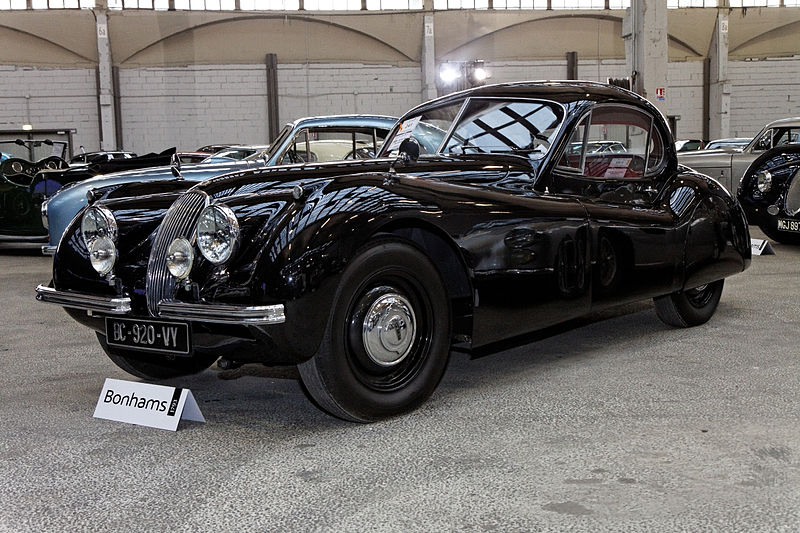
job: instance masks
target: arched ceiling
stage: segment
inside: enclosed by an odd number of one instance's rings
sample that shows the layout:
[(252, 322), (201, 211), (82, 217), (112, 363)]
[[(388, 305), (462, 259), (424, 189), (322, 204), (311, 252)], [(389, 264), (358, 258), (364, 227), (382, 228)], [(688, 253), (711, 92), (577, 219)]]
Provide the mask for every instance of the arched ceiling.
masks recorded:
[(43, 66), (92, 66), (98, 62), (95, 21), (92, 11), (86, 10), (59, 10), (58, 12), (26, 11), (2, 12), (0, 19), (0, 64)]
[[(421, 61), (423, 12), (315, 13), (161, 11), (125, 10), (109, 12), (109, 34), (114, 64), (125, 67), (223, 63), (263, 63), (265, 53), (277, 53), (279, 62), (350, 62), (395, 64)], [(580, 58), (623, 59), (622, 21), (626, 13), (621, 10), (599, 11), (495, 11), (456, 10), (434, 12), (436, 60), (474, 59), (499, 60), (562, 59), (567, 51), (577, 51)], [(0, 20), (0, 64), (83, 67), (97, 64), (96, 24), (91, 10), (4, 11)], [(731, 59), (800, 56), (800, 8), (738, 8), (729, 10), (729, 47)], [(672, 61), (703, 60), (708, 51), (719, 10), (697, 8), (668, 10), (669, 56)]]
[(114, 62), (124, 67), (186, 64), (263, 63), (265, 53), (276, 53), (280, 62), (289, 63), (322, 62), (348, 62), (381, 63), (420, 62), (421, 44), (415, 23), (421, 23), (421, 15), (415, 16), (314, 16), (261, 13), (216, 13), (176, 12), (174, 17), (164, 18), (161, 13), (147, 12), (120, 12), (111, 17), (109, 30), (113, 37)]

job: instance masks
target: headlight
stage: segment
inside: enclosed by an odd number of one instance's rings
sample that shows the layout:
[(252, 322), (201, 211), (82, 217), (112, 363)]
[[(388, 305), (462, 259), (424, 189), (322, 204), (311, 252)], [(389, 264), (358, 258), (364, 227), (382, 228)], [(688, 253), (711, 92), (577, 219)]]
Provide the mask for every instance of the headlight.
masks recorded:
[(769, 171), (760, 171), (757, 176), (757, 189), (762, 193), (766, 193), (771, 189), (772, 183), (772, 177)]
[(41, 206), (41, 213), (42, 223), (44, 228), (49, 230), (49, 225), (47, 215), (47, 209), (48, 199), (44, 200)]
[(82, 237), (87, 248), (91, 250), (91, 243), (95, 240), (104, 237), (110, 239), (113, 243), (117, 237), (117, 225), (113, 215), (109, 210), (103, 207), (91, 207), (84, 213), (81, 224), (81, 229)]
[(117, 252), (113, 241), (108, 237), (100, 237), (93, 240), (89, 245), (90, 259), (92, 266), (99, 274), (104, 275), (108, 274), (112, 270), (116, 260)]
[(221, 264), (230, 258), (236, 248), (239, 235), (239, 226), (235, 215), (231, 209), (220, 204), (207, 207), (200, 215), (196, 229), (197, 245), (201, 253), (206, 259), (215, 264)]
[(192, 245), (187, 239), (181, 237), (174, 239), (168, 248), (166, 261), (169, 272), (176, 278), (181, 279), (187, 278), (192, 268), (194, 257), (194, 253)]

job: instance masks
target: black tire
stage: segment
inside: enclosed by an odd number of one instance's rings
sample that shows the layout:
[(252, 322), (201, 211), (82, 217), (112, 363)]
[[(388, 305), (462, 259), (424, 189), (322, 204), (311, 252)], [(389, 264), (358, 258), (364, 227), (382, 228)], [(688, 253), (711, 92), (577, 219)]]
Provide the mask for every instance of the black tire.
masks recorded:
[[(433, 393), (446, 368), (450, 352), (451, 322), (450, 303), (439, 272), (427, 257), (413, 245), (391, 240), (380, 240), (364, 248), (346, 268), (336, 293), (326, 331), (318, 352), (309, 360), (297, 366), (307, 393), (321, 408), (336, 417), (355, 422), (371, 422), (412, 410), (423, 402)], [(367, 328), (369, 318), (375, 327)]]
[(713, 315), (718, 305), (723, 289), (724, 281), (722, 279), (696, 288), (683, 291), (679, 291), (663, 296), (654, 298), (656, 313), (661, 320), (668, 325), (676, 327), (690, 327), (700, 325), (707, 322)]
[(161, 380), (184, 376), (198, 373), (208, 368), (217, 358), (216, 356), (194, 354), (191, 358), (176, 357), (168, 360), (164, 355), (155, 355), (134, 350), (128, 350), (109, 346), (104, 335), (96, 333), (101, 346), (108, 356), (119, 368), (136, 377), (149, 380)]
[(765, 234), (769, 238), (782, 244), (788, 244), (792, 245), (796, 244), (800, 244), (800, 234), (794, 233), (788, 233), (777, 230), (777, 217), (771, 221), (771, 225), (761, 223), (759, 227)]

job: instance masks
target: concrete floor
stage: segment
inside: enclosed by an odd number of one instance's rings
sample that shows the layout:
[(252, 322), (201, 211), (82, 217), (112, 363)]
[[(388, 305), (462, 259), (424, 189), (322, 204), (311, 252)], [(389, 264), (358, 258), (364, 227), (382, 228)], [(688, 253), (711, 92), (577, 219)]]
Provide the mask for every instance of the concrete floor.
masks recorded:
[(705, 326), (680, 331), (661, 325), (649, 302), (628, 306), (532, 343), (474, 360), (456, 352), (439, 390), (421, 409), (408, 415), (374, 425), (353, 425), (328, 417), (307, 401), (292, 374), (246, 367), (235, 371), (212, 371), (170, 382), (193, 390), (208, 423), (183, 423), (176, 433), (91, 418), (105, 377), (132, 379), (105, 358), (92, 333), (70, 320), (60, 308), (34, 303), (33, 286), (49, 279), (50, 259), (31, 255), (0, 253), (0, 531), (592, 531), (798, 531), (800, 521), (800, 247), (774, 246), (778, 255), (755, 257), (751, 269), (728, 280), (717, 315)]

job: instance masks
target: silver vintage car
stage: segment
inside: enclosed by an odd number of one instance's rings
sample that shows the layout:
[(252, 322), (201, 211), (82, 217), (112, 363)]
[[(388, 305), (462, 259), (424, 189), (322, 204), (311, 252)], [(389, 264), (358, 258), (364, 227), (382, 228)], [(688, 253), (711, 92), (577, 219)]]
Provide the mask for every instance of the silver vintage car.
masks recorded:
[(753, 139), (749, 144), (742, 149), (729, 148), (683, 152), (678, 153), (678, 162), (697, 171), (708, 175), (720, 182), (728, 191), (735, 193), (739, 183), (745, 171), (756, 158), (765, 151), (774, 147), (800, 142), (800, 117), (793, 117), (768, 123)]

